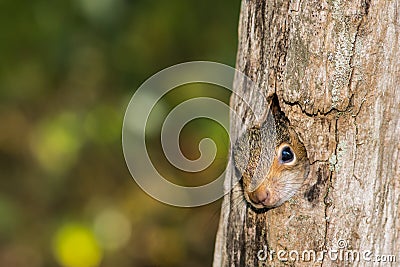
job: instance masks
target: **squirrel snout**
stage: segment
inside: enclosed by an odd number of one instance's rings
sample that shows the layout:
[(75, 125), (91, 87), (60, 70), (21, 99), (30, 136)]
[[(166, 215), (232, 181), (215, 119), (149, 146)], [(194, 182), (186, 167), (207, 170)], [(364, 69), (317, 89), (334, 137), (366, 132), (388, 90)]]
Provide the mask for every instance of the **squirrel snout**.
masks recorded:
[(250, 200), (255, 204), (261, 205), (267, 207), (271, 206), (271, 195), (270, 190), (264, 187), (262, 187), (250, 193), (249, 196)]

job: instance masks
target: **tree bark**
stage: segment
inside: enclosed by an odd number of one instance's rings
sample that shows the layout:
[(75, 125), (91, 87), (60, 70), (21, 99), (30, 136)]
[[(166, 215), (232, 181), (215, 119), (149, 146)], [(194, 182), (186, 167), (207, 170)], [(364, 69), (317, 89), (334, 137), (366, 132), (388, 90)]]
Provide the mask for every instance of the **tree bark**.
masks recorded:
[[(237, 199), (243, 199), (240, 184), (224, 197), (215, 247), (214, 266), (396, 266), (400, 261), (400, 141), (400, 15), (400, 1), (368, 0), (357, 1), (325, 0), (306, 1), (294, 0), (257, 1), (243, 0), (239, 26), (239, 42), (236, 68), (251, 78), (266, 97), (276, 94), (281, 108), (305, 145), (310, 163), (310, 173), (301, 190), (292, 199), (281, 206), (263, 213), (257, 213)], [(231, 120), (231, 139), (235, 140), (245, 127), (250, 127), (252, 118), (234, 94), (231, 99), (231, 106), (246, 122)], [(345, 252), (352, 250), (359, 252), (360, 260), (332, 259), (328, 254), (321, 260), (302, 261), (302, 252), (313, 249), (317, 254), (334, 250)], [(233, 88), (250, 103), (258, 103), (257, 95), (243, 87), (237, 80)], [(226, 173), (226, 187), (238, 178), (230, 161)], [(380, 256), (396, 256), (397, 263), (378, 262)], [(276, 252), (264, 259), (262, 253), (257, 256), (260, 250)], [(290, 258), (288, 251), (297, 251), (300, 255), (299, 259)], [(279, 259), (277, 253), (279, 249), (288, 252)], [(258, 105), (259, 112), (265, 109), (264, 105)], [(362, 253), (370, 255), (371, 262)]]

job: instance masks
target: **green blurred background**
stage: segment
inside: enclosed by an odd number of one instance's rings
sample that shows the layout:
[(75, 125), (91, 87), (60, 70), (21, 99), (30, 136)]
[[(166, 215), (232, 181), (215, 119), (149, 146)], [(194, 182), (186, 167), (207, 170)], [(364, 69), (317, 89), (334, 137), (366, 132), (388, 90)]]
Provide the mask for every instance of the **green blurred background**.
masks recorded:
[[(41, 266), (89, 267), (106, 266), (210, 266), (219, 216), (220, 201), (198, 208), (178, 208), (159, 203), (141, 191), (130, 176), (123, 157), (121, 143), (121, 131), (124, 112), (129, 100), (138, 86), (157, 71), (177, 63), (194, 60), (211, 60), (234, 66), (237, 43), (237, 27), (240, 5), (239, 0), (201, 1), (185, 0), (157, 1), (98, 0), (40, 1), (2, 0), (0, 4), (0, 152), (1, 162), (0, 199), (0, 267)], [(219, 125), (205, 120), (196, 120), (185, 127), (180, 138), (182, 150), (190, 158), (198, 157), (198, 141), (205, 136), (214, 137), (218, 146), (217, 158), (210, 168), (196, 176), (195, 184), (203, 184), (222, 173), (226, 160), (228, 137)], [(168, 110), (186, 99), (197, 96), (210, 96), (228, 102), (229, 92), (206, 86), (193, 85), (183, 93), (174, 90), (163, 101)], [(151, 156), (159, 162), (158, 169), (165, 172), (182, 184), (192, 184), (193, 176), (172, 169), (162, 156), (159, 144), (159, 133), (149, 136)]]

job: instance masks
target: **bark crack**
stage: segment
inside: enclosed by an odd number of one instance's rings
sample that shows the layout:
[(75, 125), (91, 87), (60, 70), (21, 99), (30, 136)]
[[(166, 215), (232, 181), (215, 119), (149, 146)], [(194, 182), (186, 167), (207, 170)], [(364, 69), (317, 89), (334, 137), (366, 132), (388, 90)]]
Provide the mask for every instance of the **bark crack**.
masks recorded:
[[(336, 170), (336, 165), (334, 169), (330, 171), (330, 173), (328, 181), (327, 190), (325, 195), (324, 198), (325, 209), (324, 210), (325, 222), (324, 245), (324, 249), (327, 249), (328, 237), (328, 233), (330, 221), (329, 213), (328, 210), (331, 205), (333, 201), (330, 196), (330, 191), (332, 187), (333, 189), (333, 174)], [(335, 122), (335, 155), (337, 155), (338, 151), (339, 136), (338, 131), (338, 120), (336, 117)], [(321, 266), (323, 266), (325, 260), (325, 256), (322, 261)]]
[(307, 112), (305, 108), (303, 108), (299, 101), (292, 102), (288, 101), (283, 98), (282, 99), (283, 103), (289, 106), (296, 106), (300, 108), (302, 112), (302, 114), (306, 115), (306, 116), (311, 118), (321, 116), (326, 116), (340, 112), (344, 112), (345, 111), (341, 111), (336, 108), (331, 108), (329, 111), (325, 112), (318, 111), (317, 113), (311, 113)]
[(311, 162), (310, 161), (310, 166), (311, 166), (317, 163), (328, 163), (328, 160), (319, 160), (317, 159), (315, 160)]
[[(362, 3), (363, 10), (364, 9), (358, 24), (356, 27), (355, 36), (354, 35), (354, 40), (352, 43), (352, 51), (350, 61), (349, 63), (351, 70), (348, 84), (348, 88), (351, 92), (352, 84), (353, 84), (354, 70), (355, 66), (354, 65), (354, 59), (357, 55), (357, 43), (359, 40), (360, 29), (364, 21), (368, 14), (370, 5), (370, 0), (367, 0)], [(349, 102), (349, 106), (345, 109), (349, 109), (351, 106), (351, 102)], [(354, 95), (354, 93), (352, 92), (351, 99)]]

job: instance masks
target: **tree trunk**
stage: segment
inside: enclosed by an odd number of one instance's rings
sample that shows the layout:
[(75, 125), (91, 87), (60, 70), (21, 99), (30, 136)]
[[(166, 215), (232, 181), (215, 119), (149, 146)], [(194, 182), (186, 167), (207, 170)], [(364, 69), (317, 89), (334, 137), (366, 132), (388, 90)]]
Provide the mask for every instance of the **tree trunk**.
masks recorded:
[[(302, 188), (291, 200), (276, 208), (258, 214), (237, 199), (244, 199), (239, 185), (224, 197), (215, 247), (214, 266), (396, 266), (400, 261), (400, 154), (400, 37), (400, 1), (368, 0), (363, 1), (321, 0), (307, 1), (293, 0), (257, 1), (243, 0), (239, 28), (239, 42), (236, 68), (244, 73), (254, 81), (264, 96), (269, 97), (276, 94), (281, 108), (305, 145), (310, 163), (310, 173)], [(232, 95), (231, 106), (247, 123), (231, 119), (231, 139), (235, 140), (244, 127), (251, 125), (251, 119), (238, 98)], [(253, 104), (260, 101), (255, 93), (246, 91), (237, 80), (233, 89)], [(238, 178), (231, 161), (226, 172), (226, 187)], [(306, 250), (314, 250), (317, 259), (308, 261)], [(352, 259), (348, 251), (358, 253)], [(258, 105), (259, 112), (267, 107)]]

